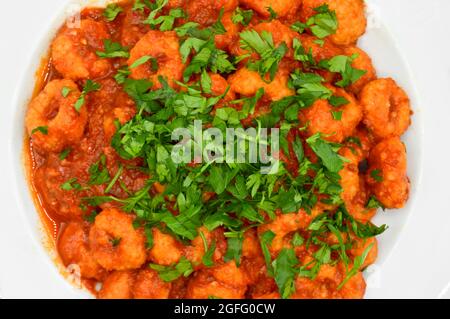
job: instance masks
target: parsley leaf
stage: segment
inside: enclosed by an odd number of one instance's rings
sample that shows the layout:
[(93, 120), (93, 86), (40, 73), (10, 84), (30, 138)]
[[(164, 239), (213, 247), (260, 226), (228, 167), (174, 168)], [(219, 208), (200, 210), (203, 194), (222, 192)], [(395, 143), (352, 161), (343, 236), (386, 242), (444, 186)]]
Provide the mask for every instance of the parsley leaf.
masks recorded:
[(101, 86), (101, 85), (89, 79), (88, 79), (79, 98), (76, 102), (74, 106), (75, 110), (78, 112), (80, 111), (85, 102), (86, 95), (92, 92), (100, 90)]
[(154, 264), (150, 264), (150, 268), (157, 271), (161, 279), (166, 282), (171, 282), (183, 276), (187, 277), (192, 274), (194, 270), (190, 261), (183, 256), (178, 263), (167, 267), (159, 265)]
[(233, 14), (231, 19), (234, 24), (238, 24), (239, 23), (243, 25), (244, 26), (248, 26), (252, 19), (254, 14), (253, 10), (244, 10), (239, 7), (237, 7)]
[(115, 3), (112, 3), (107, 6), (103, 14), (107, 21), (111, 22), (115, 20), (116, 18), (123, 10), (120, 6)]
[(104, 52), (100, 51), (96, 51), (96, 54), (101, 58), (129, 58), (129, 53), (127, 49), (123, 47), (120, 43), (113, 42), (109, 39), (105, 39), (104, 42)]
[(296, 272), (295, 268), (298, 264), (298, 260), (293, 249), (282, 249), (279, 254), (272, 264), (273, 265), (274, 277), (275, 280), (280, 292), (281, 298), (286, 299), (290, 297), (295, 291), (295, 282)]
[(344, 161), (337, 153), (333, 148), (332, 144), (326, 141), (321, 138), (321, 133), (318, 133), (306, 139), (308, 144), (316, 154), (322, 161), (324, 165), (330, 172), (337, 173), (342, 170)]
[[(287, 52), (288, 50), (287, 44), (283, 42), (277, 47), (275, 47), (273, 40), (272, 34), (266, 31), (262, 31), (260, 35), (256, 30), (247, 30), (240, 33), (241, 42), (241, 46), (243, 49), (255, 52), (260, 56), (260, 60), (249, 62), (248, 67), (252, 70), (258, 72), (263, 80), (267, 82), (272, 82), (275, 77), (279, 64)], [(267, 73), (269, 76), (269, 81), (266, 80)]]
[(35, 128), (31, 131), (31, 135), (35, 134), (35, 133), (39, 132), (45, 135), (48, 135), (48, 126), (40, 126)]

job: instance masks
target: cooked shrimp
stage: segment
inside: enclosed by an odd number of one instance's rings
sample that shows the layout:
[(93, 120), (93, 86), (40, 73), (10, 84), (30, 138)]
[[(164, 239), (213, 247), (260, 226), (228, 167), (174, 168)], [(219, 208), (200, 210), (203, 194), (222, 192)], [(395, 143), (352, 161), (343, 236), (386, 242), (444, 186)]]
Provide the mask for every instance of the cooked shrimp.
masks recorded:
[(268, 8), (272, 8), (277, 14), (278, 17), (281, 18), (287, 16), (291, 12), (295, 12), (300, 6), (302, 2), (301, 0), (239, 0), (240, 4), (246, 7), (250, 8), (254, 10), (264, 18), (269, 18), (271, 14)]
[(95, 260), (88, 246), (88, 233), (86, 228), (81, 223), (75, 222), (71, 222), (64, 228), (59, 237), (57, 245), (59, 253), (63, 261), (64, 265), (68, 266), (75, 264), (79, 266), (82, 277), (100, 279), (104, 276), (104, 271), (100, 265)]
[(351, 202), (358, 193), (360, 184), (359, 179), (359, 172), (358, 163), (359, 165), (358, 157), (354, 154), (352, 150), (348, 148), (342, 148), (339, 152), (340, 155), (344, 157), (347, 161), (344, 163), (344, 167), (339, 173), (341, 177), (340, 183), (343, 190), (341, 194), (342, 199), (346, 204)]
[[(303, 123), (307, 124), (306, 134), (309, 136), (313, 135), (319, 132), (325, 134), (324, 138), (330, 141), (339, 143), (351, 135), (363, 117), (361, 108), (353, 96), (344, 91), (343, 89), (330, 87), (334, 94), (334, 95), (343, 97), (349, 101), (349, 103), (339, 107), (334, 107), (326, 100), (317, 100), (312, 106), (300, 111), (299, 118)], [(336, 118), (333, 112), (339, 112), (336, 114), (341, 114), (341, 118)]]
[(407, 161), (405, 145), (401, 141), (399, 137), (393, 137), (383, 140), (372, 149), (369, 158), (369, 168), (366, 179), (371, 191), (384, 207), (389, 208), (402, 208), (405, 204), (409, 196), (410, 183), (407, 174)]
[(366, 258), (364, 261), (363, 265), (361, 266), (361, 270), (363, 270), (370, 265), (372, 265), (376, 261), (378, 253), (378, 243), (376, 238), (374, 237), (366, 239), (363, 239), (355, 237), (354, 239), (353, 237), (354, 243), (351, 250), (350, 249), (350, 254), (354, 259), (355, 257), (363, 255), (366, 250), (371, 245), (373, 245), (369, 252), (368, 253)]
[(344, 147), (338, 152), (348, 161), (344, 164), (344, 168), (339, 173), (341, 177), (340, 184), (343, 190), (341, 194), (341, 197), (344, 202), (348, 212), (357, 220), (361, 222), (368, 222), (375, 214), (377, 209), (369, 209), (365, 207), (369, 199), (368, 193), (366, 189), (365, 180), (363, 176), (360, 176), (359, 167), (359, 161), (361, 160), (360, 153), (356, 150), (361, 149), (358, 145), (356, 149), (352, 147)]
[(234, 11), (238, 4), (238, 0), (197, 0), (195, 1), (187, 1), (186, 6), (186, 11), (189, 17), (189, 20), (196, 22), (203, 25), (210, 25), (216, 22), (220, 11), (222, 8), (226, 14), (228, 12)]
[(135, 46), (138, 41), (150, 30), (150, 26), (144, 23), (146, 17), (144, 12), (139, 11), (129, 8), (126, 12), (123, 24), (121, 36), (121, 44), (127, 47), (131, 47)]
[(182, 256), (183, 252), (182, 248), (183, 248), (182, 244), (177, 241), (174, 237), (168, 234), (163, 233), (158, 229), (154, 227), (153, 231), (153, 246), (149, 253), (149, 259), (154, 263), (167, 266), (178, 262)]
[[(34, 146), (43, 151), (56, 153), (61, 151), (67, 146), (78, 143), (83, 135), (87, 119), (87, 110), (83, 106), (78, 112), (74, 106), (81, 94), (76, 84), (70, 80), (55, 80), (48, 83), (44, 89), (37, 97), (33, 99), (29, 106), (25, 121), (27, 130), (31, 137)], [(64, 90), (70, 91), (65, 98), (63, 94)], [(35, 131), (40, 128), (44, 128), (47, 132), (41, 131)]]
[(366, 71), (366, 73), (358, 80), (347, 88), (351, 92), (355, 94), (359, 94), (365, 85), (370, 82), (376, 79), (377, 77), (376, 71), (372, 63), (372, 61), (368, 54), (361, 49), (355, 46), (351, 46), (344, 49), (344, 54), (350, 57), (354, 55), (358, 55), (353, 62), (352, 65), (353, 68)]
[(52, 45), (52, 61), (58, 72), (62, 74), (65, 78), (76, 80), (101, 77), (109, 73), (111, 69), (111, 62), (107, 59), (103, 59), (97, 56), (96, 51), (104, 51), (104, 46), (103, 41), (110, 38), (106, 27), (103, 22), (97, 22), (91, 19), (83, 19), (80, 23), (80, 28), (72, 28), (66, 27), (62, 29), (55, 39)]
[(346, 271), (344, 263), (340, 263), (334, 266), (328, 265), (322, 265), (318, 274), (314, 281), (308, 278), (298, 277), (295, 282), (296, 291), (292, 296), (293, 299), (359, 299), (363, 298), (365, 292), (366, 284), (361, 272), (359, 272), (349, 280), (346, 283), (341, 289), (337, 289), (345, 278)]
[(336, 12), (338, 23), (338, 28), (335, 34), (331, 35), (330, 37), (333, 42), (338, 45), (347, 45), (355, 43), (361, 35), (365, 32), (367, 23), (365, 15), (365, 5), (363, 0), (303, 0), (303, 5), (301, 15), (302, 21), (306, 22), (310, 17), (316, 14), (314, 9), (324, 4), (328, 4), (330, 9)]
[(381, 139), (391, 136), (401, 136), (407, 130), (411, 123), (411, 115), (412, 113), (408, 96), (396, 83), (393, 79), (385, 78), (373, 81), (367, 84), (360, 93), (360, 102), (364, 112), (364, 122), (368, 128), (377, 137)]
[(306, 53), (311, 52), (314, 59), (317, 63), (325, 59), (330, 59), (334, 57), (343, 53), (342, 49), (326, 38), (323, 40), (323, 44), (319, 44), (316, 37), (306, 34), (301, 34), (303, 35), (297, 36)]
[(139, 271), (137, 275), (133, 288), (134, 299), (165, 299), (169, 298), (170, 293), (172, 285), (171, 283), (167, 283), (162, 280), (161, 279), (156, 271), (148, 269)]
[(253, 96), (261, 88), (265, 89), (265, 94), (271, 101), (276, 101), (288, 96), (295, 95), (294, 91), (288, 88), (289, 73), (280, 68), (273, 81), (267, 84), (256, 71), (252, 71), (245, 67), (241, 67), (237, 72), (230, 76), (228, 80), (233, 91), (244, 96)]
[(133, 299), (133, 286), (135, 279), (135, 273), (132, 271), (114, 271), (107, 277), (103, 283), (102, 287), (98, 294), (98, 299)]
[[(154, 83), (154, 88), (160, 88), (161, 84), (158, 80), (159, 75), (167, 79), (170, 85), (174, 85), (174, 81), (178, 81), (182, 79), (184, 69), (184, 65), (179, 50), (179, 41), (175, 32), (169, 31), (165, 32), (157, 31), (149, 31), (135, 46), (130, 52), (130, 57), (128, 61), (128, 65), (131, 69), (131, 73), (130, 77), (134, 79), (145, 79), (150, 80)], [(158, 71), (153, 71), (153, 62), (149, 61), (136, 67), (132, 68), (133, 64), (139, 59), (146, 56), (149, 56), (157, 60)]]
[(275, 219), (266, 224), (259, 227), (257, 232), (261, 235), (268, 231), (272, 231), (275, 235), (269, 248), (271, 253), (275, 254), (281, 250), (285, 245), (286, 242), (285, 239), (287, 235), (298, 230), (306, 229), (315, 217), (319, 215), (322, 211), (316, 207), (309, 215), (305, 210), (300, 210), (298, 213), (284, 214), (280, 212), (277, 215)]
[(133, 217), (122, 212), (116, 209), (108, 209), (103, 211), (96, 217), (95, 222), (90, 231), (89, 238), (89, 244), (94, 256), (98, 263), (108, 270), (125, 270), (138, 268), (146, 261), (145, 238), (143, 234), (138, 230), (134, 229), (133, 224)]
[(232, 19), (233, 13), (229, 12), (224, 14), (223, 18), (220, 20), (225, 28), (226, 32), (225, 34), (220, 34), (215, 36), (215, 43), (217, 48), (224, 50), (228, 50), (231, 45), (239, 40), (239, 33), (241, 29), (241, 25), (233, 23)]
[(352, 199), (345, 201), (346, 207), (350, 215), (358, 221), (364, 223), (366, 223), (372, 219), (377, 213), (377, 209), (373, 208), (368, 208), (366, 207), (370, 197), (366, 184), (365, 179), (362, 174), (359, 178), (359, 186), (358, 191)]
[(242, 269), (237, 267), (234, 261), (232, 261), (225, 264), (209, 269), (201, 270), (195, 273), (188, 285), (186, 298), (191, 299), (205, 299), (213, 297), (228, 299), (239, 299), (244, 298), (248, 283), (246, 275)]

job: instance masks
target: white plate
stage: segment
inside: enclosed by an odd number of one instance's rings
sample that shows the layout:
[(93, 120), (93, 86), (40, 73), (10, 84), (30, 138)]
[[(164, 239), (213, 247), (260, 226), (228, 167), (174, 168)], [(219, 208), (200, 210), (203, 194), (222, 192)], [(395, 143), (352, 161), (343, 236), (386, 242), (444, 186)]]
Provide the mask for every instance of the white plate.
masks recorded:
[[(443, 41), (449, 30), (450, 23), (444, 21), (446, 9), (450, 9), (450, 3), (445, 0), (431, 0), (432, 4), (417, 0), (373, 0), (369, 2), (369, 29), (360, 44), (371, 55), (380, 76), (392, 76), (409, 92), (415, 112), (413, 126), (404, 138), (408, 148), (409, 172), (413, 186), (410, 201), (407, 207), (401, 211), (379, 213), (375, 222), (389, 224), (389, 230), (380, 237), (380, 254), (377, 264), (369, 270), (367, 298), (420, 297), (434, 298), (445, 295), (445, 289), (450, 279), (450, 260), (448, 245), (450, 241), (450, 210), (446, 204), (446, 194), (449, 171), (445, 166), (449, 134), (444, 130), (450, 114), (448, 102), (450, 87), (449, 45)], [(0, 289), (4, 297), (74, 298), (87, 296), (87, 294), (71, 286), (59, 273), (47, 251), (42, 247), (42, 233), (34, 206), (31, 201), (23, 175), (20, 158), (23, 138), (23, 115), (34, 84), (33, 74), (40, 62), (39, 57), (43, 55), (56, 28), (62, 23), (69, 0), (29, 0), (9, 3), (3, 8), (9, 13), (7, 19), (0, 22), (3, 43), (8, 43), (8, 50), (0, 52), (2, 61), (7, 61), (2, 70), (2, 111), (0, 132), (7, 154), (0, 157), (3, 179), (0, 183), (2, 210), (0, 214)]]

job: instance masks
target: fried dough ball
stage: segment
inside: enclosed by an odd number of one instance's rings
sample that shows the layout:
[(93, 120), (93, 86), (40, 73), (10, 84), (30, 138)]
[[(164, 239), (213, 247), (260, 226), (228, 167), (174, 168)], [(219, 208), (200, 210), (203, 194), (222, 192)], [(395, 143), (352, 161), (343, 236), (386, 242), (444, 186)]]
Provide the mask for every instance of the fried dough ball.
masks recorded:
[(399, 87), (393, 79), (389, 78), (383, 78), (368, 83), (363, 89), (360, 94), (360, 102), (364, 112), (364, 122), (368, 128), (376, 137), (380, 139), (392, 136), (401, 136), (407, 130), (411, 123), (411, 116), (412, 112), (410, 106), (410, 101), (403, 89)]
[(355, 43), (358, 39), (361, 36), (365, 33), (367, 22), (365, 15), (365, 5), (363, 0), (303, 0), (303, 5), (301, 13), (301, 20), (305, 22), (312, 16), (318, 13), (314, 9), (328, 3), (329, 9), (336, 12), (338, 23), (338, 28), (335, 34), (331, 35), (330, 38), (336, 45), (349, 45)]
[[(81, 94), (76, 84), (70, 80), (54, 80), (49, 82), (41, 93), (31, 101), (25, 121), (26, 128), (33, 142), (33, 146), (44, 152), (51, 152), (56, 153), (61, 151), (67, 146), (77, 144), (83, 135), (87, 120), (87, 112), (86, 107), (82, 107), (78, 112), (74, 107)], [(68, 92), (65, 98), (64, 95), (66, 89)]]
[[(161, 88), (161, 85), (158, 79), (159, 75), (165, 78), (172, 87), (175, 81), (180, 81), (182, 78), (185, 66), (182, 61), (181, 55), (179, 51), (179, 40), (175, 32), (171, 31), (162, 32), (153, 30), (148, 32), (145, 36), (141, 38), (135, 46), (130, 52), (130, 57), (128, 61), (128, 65), (131, 69), (131, 73), (130, 77), (134, 79), (144, 79), (152, 81), (155, 89)], [(139, 59), (146, 56), (150, 56), (156, 59), (158, 67), (157, 72), (153, 68), (153, 61), (150, 60), (145, 63), (135, 67), (132, 66)]]
[(58, 251), (63, 261), (64, 265), (68, 266), (71, 265), (78, 265), (80, 269), (80, 275), (85, 278), (91, 278), (100, 279), (104, 276), (104, 271), (100, 265), (95, 260), (88, 246), (88, 233), (86, 227), (84, 227), (82, 223), (74, 222), (70, 222), (63, 230), (59, 236), (58, 243), (57, 242)]
[(133, 217), (114, 208), (104, 210), (96, 216), (94, 225), (91, 228), (89, 236), (89, 245), (94, 257), (98, 263), (108, 270), (121, 270), (136, 269), (140, 267), (146, 260), (145, 238), (141, 231), (137, 230), (133, 227)]
[[(334, 93), (334, 95), (343, 97), (350, 102), (349, 103), (338, 107), (334, 107), (326, 100), (317, 100), (312, 106), (300, 111), (299, 118), (303, 123), (307, 124), (306, 133), (309, 137), (319, 132), (326, 135), (322, 137), (332, 142), (340, 143), (348, 137), (350, 137), (361, 120), (362, 118), (362, 111), (360, 106), (354, 97), (343, 90), (344, 89), (329, 87)], [(341, 114), (341, 118), (335, 117), (335, 114)]]
[(369, 55), (361, 49), (357, 47), (351, 46), (344, 49), (344, 54), (350, 57), (354, 55), (357, 55), (356, 59), (353, 61), (352, 66), (353, 68), (366, 71), (366, 73), (357, 81), (348, 87), (347, 89), (351, 92), (355, 94), (359, 94), (366, 84), (376, 79), (377, 77), (376, 71), (372, 63), (372, 61)]
[(300, 6), (303, 0), (239, 0), (240, 4), (244, 6), (254, 10), (260, 15), (264, 18), (269, 18), (271, 14), (268, 8), (272, 8), (277, 14), (278, 18), (286, 17), (290, 12), (295, 12)]
[(111, 68), (111, 62), (107, 59), (103, 59), (97, 56), (96, 51), (104, 51), (104, 43), (103, 41), (110, 38), (106, 25), (102, 22), (98, 22), (89, 18), (81, 20), (79, 28), (72, 28), (66, 27), (62, 29), (56, 37), (52, 44), (52, 61), (57, 71), (63, 75), (63, 77), (74, 80), (78, 80), (92, 78), (98, 78), (104, 76), (110, 72)]
[(405, 146), (401, 141), (399, 137), (391, 137), (380, 142), (371, 150), (369, 158), (369, 168), (366, 179), (371, 191), (384, 207), (389, 208), (402, 208), (408, 199), (409, 195), (410, 184), (407, 175), (407, 159)]

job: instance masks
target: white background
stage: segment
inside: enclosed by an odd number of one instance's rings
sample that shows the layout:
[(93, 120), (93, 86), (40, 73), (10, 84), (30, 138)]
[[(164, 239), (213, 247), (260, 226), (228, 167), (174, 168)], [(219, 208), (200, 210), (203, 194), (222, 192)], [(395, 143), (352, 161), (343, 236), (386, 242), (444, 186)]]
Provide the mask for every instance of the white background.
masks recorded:
[[(424, 125), (424, 172), (415, 203), (417, 211), (412, 215), (391, 256), (383, 266), (383, 298), (425, 298), (450, 297), (450, 292), (445, 293), (450, 277), (450, 133), (450, 20), (448, 14), (450, 7), (450, 0), (370, 0), (380, 9), (382, 18), (396, 39), (401, 50), (410, 66), (418, 92)], [(71, 296), (69, 290), (52, 266), (50, 262), (41, 256), (18, 215), (18, 209), (11, 192), (11, 176), (3, 150), (9, 149), (8, 143), (23, 143), (9, 139), (13, 107), (11, 98), (15, 90), (22, 70), (30, 59), (30, 55), (38, 40), (37, 34), (49, 24), (49, 13), (61, 10), (65, 1), (57, 0), (17, 0), (2, 2), (2, 18), (0, 22), (0, 71), (0, 180), (0, 291), (0, 295), (11, 298), (58, 298)]]

